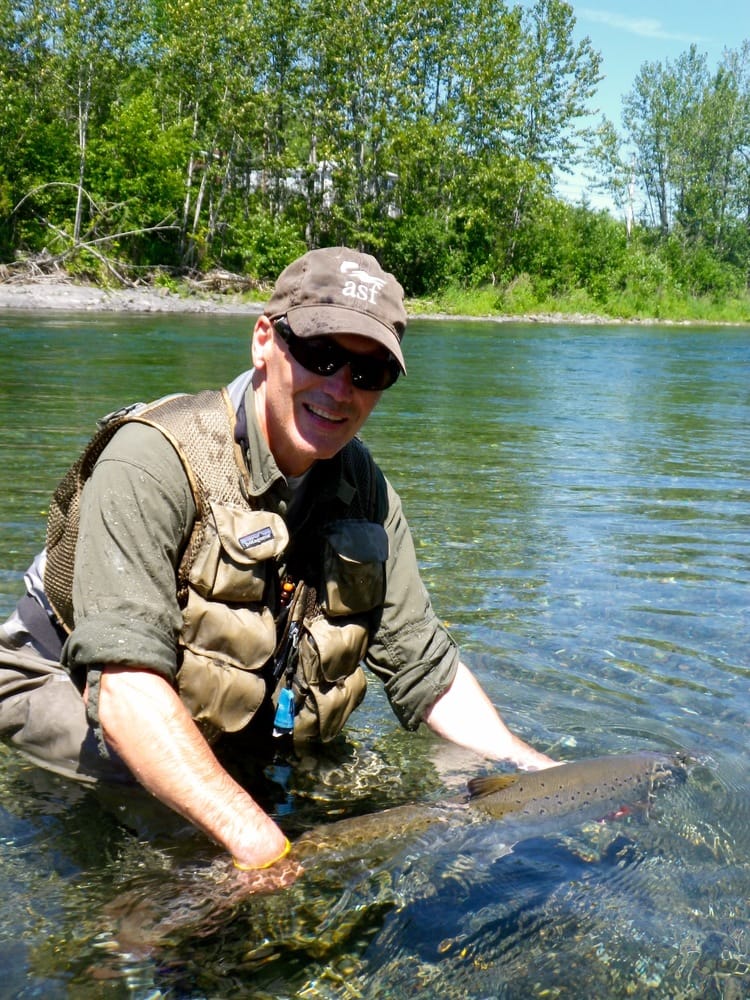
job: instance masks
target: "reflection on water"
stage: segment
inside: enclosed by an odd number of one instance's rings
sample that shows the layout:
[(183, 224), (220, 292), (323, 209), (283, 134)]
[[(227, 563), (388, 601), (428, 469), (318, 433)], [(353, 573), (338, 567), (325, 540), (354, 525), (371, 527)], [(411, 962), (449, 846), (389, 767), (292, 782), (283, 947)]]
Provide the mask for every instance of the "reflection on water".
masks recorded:
[[(384, 397), (364, 435), (403, 497), (433, 600), (493, 699), (513, 726), (542, 749), (568, 759), (643, 748), (687, 750), (699, 759), (685, 784), (658, 797), (649, 808), (603, 823), (568, 823), (542, 838), (529, 829), (512, 850), (500, 822), (479, 831), (371, 845), (315, 858), (300, 883), (278, 896), (239, 900), (226, 867), (202, 838), (148, 802), (126, 802), (43, 775), (0, 747), (0, 851), (2, 996), (347, 997), (746, 997), (750, 992), (748, 909), (750, 890), (750, 805), (745, 766), (748, 738), (747, 585), (750, 579), (750, 339), (740, 330), (545, 327), (433, 323), (413, 323), (408, 335), (409, 377)], [(21, 317), (1, 320), (0, 421), (0, 615), (13, 607), (24, 568), (40, 544), (49, 493), (101, 415), (125, 402), (226, 383), (246, 362), (249, 321), (226, 317)], [(429, 736), (402, 733), (374, 685), (342, 742), (285, 773), (264, 774), (256, 792), (293, 835), (327, 820), (455, 793), (486, 764)]]

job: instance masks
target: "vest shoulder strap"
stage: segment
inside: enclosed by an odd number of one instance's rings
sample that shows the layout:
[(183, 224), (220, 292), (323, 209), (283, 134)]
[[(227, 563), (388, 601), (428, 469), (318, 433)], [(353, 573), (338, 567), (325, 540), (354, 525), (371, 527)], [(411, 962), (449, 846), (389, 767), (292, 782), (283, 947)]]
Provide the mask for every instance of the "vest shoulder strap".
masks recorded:
[(105, 420), (81, 455), (61, 480), (50, 502), (46, 539), (47, 559), (44, 577), (45, 592), (56, 615), (69, 632), (73, 626), (72, 590), (74, 565), (80, 519), (80, 499), (84, 484), (91, 475), (99, 457), (115, 433), (124, 423), (136, 421), (153, 426), (162, 432), (177, 451), (189, 480), (198, 512), (193, 533), (182, 561), (180, 576), (191, 565), (191, 557), (202, 540), (204, 518), (209, 498), (235, 506), (247, 506), (249, 494), (247, 473), (234, 437), (235, 415), (226, 391), (209, 391), (197, 394), (173, 396), (149, 405), (123, 409)]
[(74, 565), (80, 515), (80, 498), (84, 483), (90, 476), (99, 457), (111, 438), (124, 421), (121, 417), (104, 425), (93, 437), (84, 451), (68, 470), (58, 485), (50, 501), (46, 533), (46, 561), (44, 575), (44, 587), (49, 603), (67, 632), (73, 629), (73, 615), (72, 594)]
[(383, 523), (387, 512), (387, 489), (384, 476), (376, 464), (369, 450), (359, 438), (354, 438), (344, 449), (342, 453), (343, 470), (347, 479), (356, 485), (356, 491), (351, 500), (347, 516), (356, 519), (362, 519)]
[(250, 493), (250, 482), (241, 451), (234, 434), (236, 417), (226, 390), (218, 391), (209, 390), (193, 395), (182, 395), (169, 398), (133, 415), (130, 419), (149, 424), (160, 430), (170, 441), (180, 457), (187, 473), (200, 515), (204, 512), (208, 498), (223, 504), (246, 507)]

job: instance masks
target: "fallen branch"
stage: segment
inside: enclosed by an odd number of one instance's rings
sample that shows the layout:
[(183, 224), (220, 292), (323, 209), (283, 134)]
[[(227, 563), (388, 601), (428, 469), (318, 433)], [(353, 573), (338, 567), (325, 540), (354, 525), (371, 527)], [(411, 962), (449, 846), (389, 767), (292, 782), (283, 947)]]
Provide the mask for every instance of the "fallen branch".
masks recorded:
[[(42, 215), (37, 213), (38, 220), (59, 239), (65, 248), (59, 253), (53, 255), (47, 251), (50, 261), (58, 266), (78, 251), (87, 251), (103, 266), (108, 273), (124, 286), (134, 287), (134, 283), (121, 272), (129, 266), (101, 252), (97, 247), (126, 238), (161, 232), (178, 231), (180, 227), (168, 221), (169, 216), (155, 225), (122, 231), (110, 234), (77, 240), (71, 235)], [(49, 182), (38, 186), (25, 195), (14, 207), (13, 213), (17, 212), (25, 202), (45, 189), (52, 187), (70, 188), (83, 194), (87, 200), (93, 215), (103, 216), (107, 214), (87, 192), (77, 184), (70, 182)]]

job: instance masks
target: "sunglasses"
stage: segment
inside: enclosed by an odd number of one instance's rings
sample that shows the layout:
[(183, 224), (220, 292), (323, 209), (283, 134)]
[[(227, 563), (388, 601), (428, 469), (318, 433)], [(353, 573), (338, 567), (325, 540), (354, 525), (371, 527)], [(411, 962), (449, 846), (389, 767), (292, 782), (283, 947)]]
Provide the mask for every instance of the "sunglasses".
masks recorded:
[(333, 375), (345, 365), (349, 366), (352, 382), (356, 388), (368, 391), (382, 391), (392, 386), (401, 374), (401, 368), (397, 360), (391, 356), (385, 359), (349, 351), (340, 346), (330, 337), (301, 338), (294, 334), (285, 316), (273, 321), (274, 330), (286, 344), (293, 359), (309, 372), (325, 377)]

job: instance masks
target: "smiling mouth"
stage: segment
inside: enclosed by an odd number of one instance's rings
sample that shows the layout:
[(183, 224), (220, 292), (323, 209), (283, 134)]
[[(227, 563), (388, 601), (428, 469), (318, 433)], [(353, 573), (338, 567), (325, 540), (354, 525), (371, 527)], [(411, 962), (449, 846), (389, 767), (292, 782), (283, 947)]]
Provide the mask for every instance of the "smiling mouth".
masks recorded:
[(347, 418), (342, 416), (337, 416), (325, 410), (319, 408), (311, 404), (305, 404), (305, 407), (312, 415), (329, 423), (338, 425), (344, 423)]

